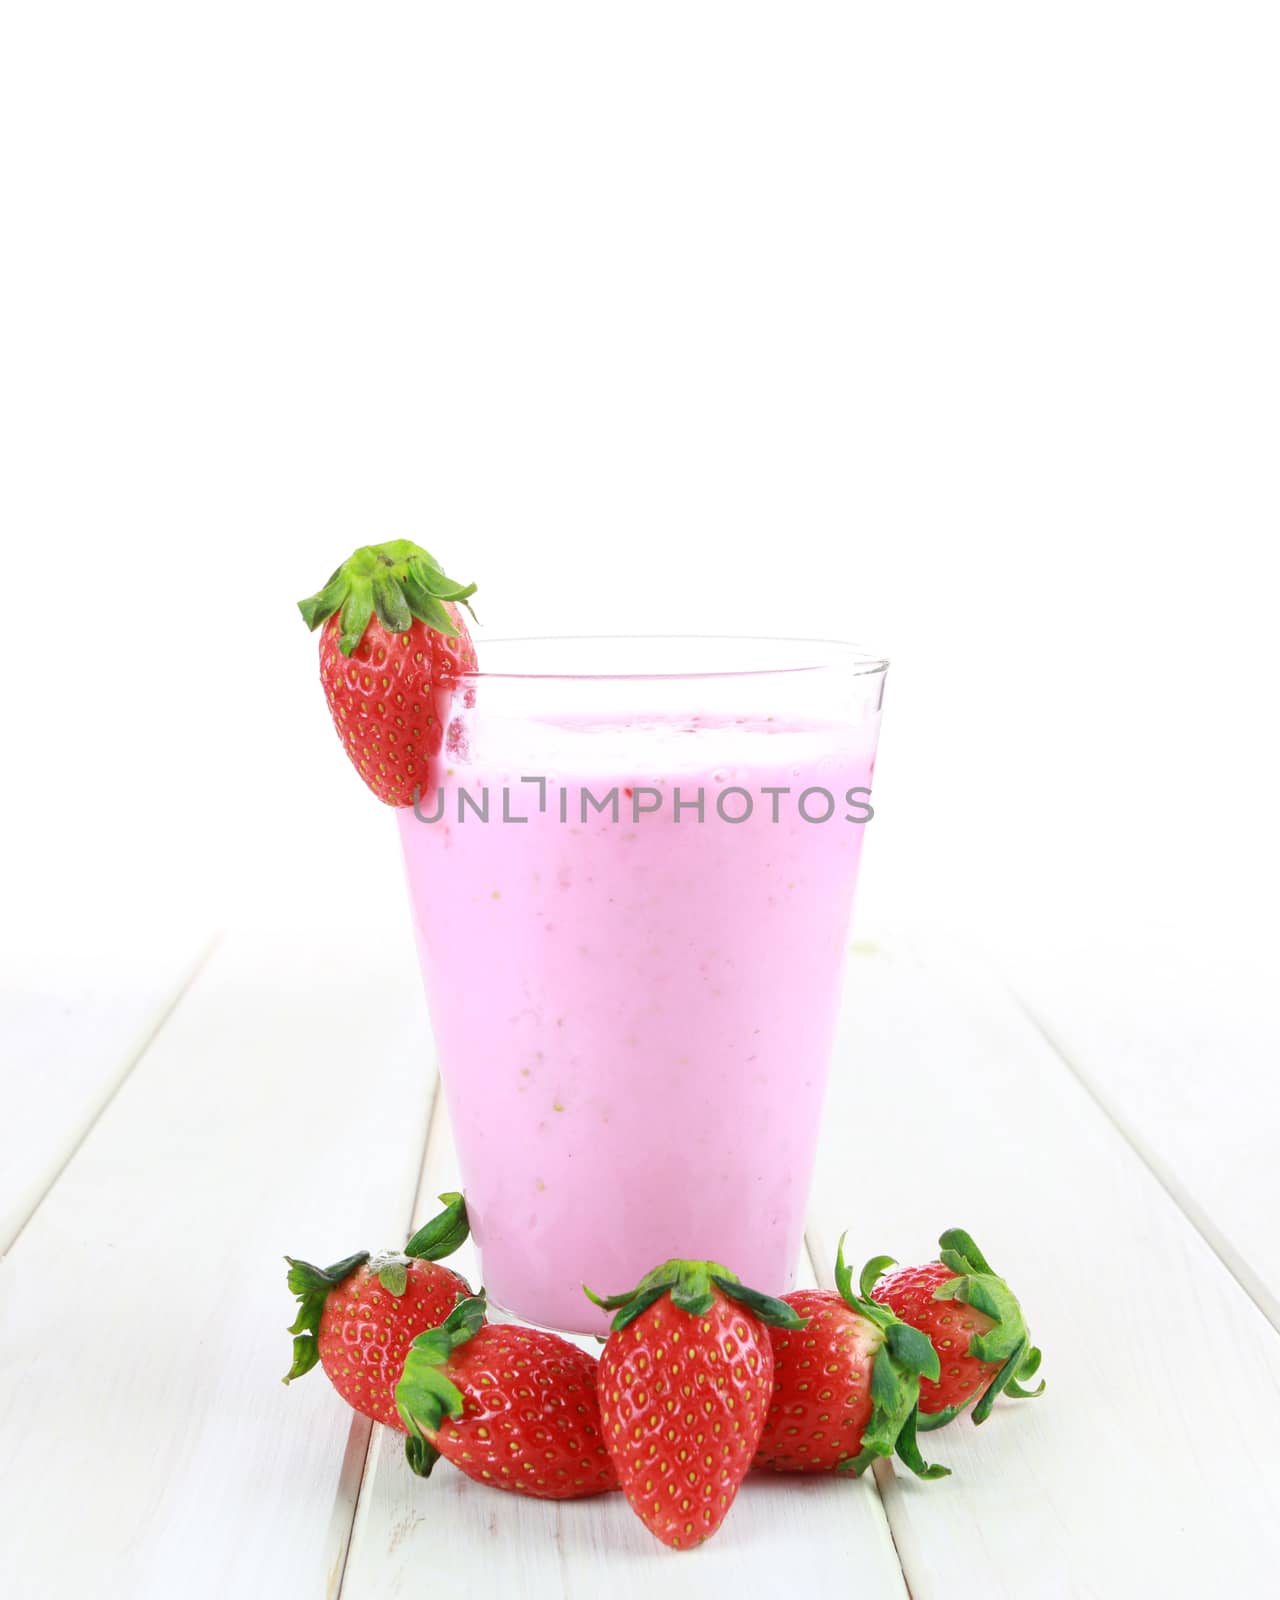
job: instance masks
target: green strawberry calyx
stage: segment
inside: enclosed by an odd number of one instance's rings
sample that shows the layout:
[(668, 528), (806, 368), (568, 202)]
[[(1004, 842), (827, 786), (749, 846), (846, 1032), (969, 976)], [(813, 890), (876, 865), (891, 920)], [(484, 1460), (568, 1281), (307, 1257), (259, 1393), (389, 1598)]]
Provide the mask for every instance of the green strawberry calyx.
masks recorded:
[(288, 1330), (293, 1336), (293, 1362), (283, 1380), (286, 1384), (310, 1371), (319, 1361), (318, 1333), (329, 1292), (367, 1261), (383, 1288), (397, 1298), (405, 1293), (409, 1268), (413, 1260), (439, 1260), (455, 1251), (468, 1237), (468, 1224), (464, 1197), (456, 1191), (440, 1194), (444, 1209), (410, 1237), (403, 1252), (381, 1252), (372, 1258), (368, 1251), (358, 1252), (324, 1269), (288, 1256), (288, 1286), (299, 1302), (298, 1313)]
[(593, 1303), (602, 1309), (616, 1312), (611, 1324), (613, 1332), (621, 1331), (664, 1296), (669, 1295), (672, 1305), (692, 1316), (704, 1315), (713, 1306), (716, 1290), (738, 1303), (768, 1325), (795, 1330), (807, 1326), (807, 1319), (800, 1317), (786, 1302), (743, 1285), (735, 1274), (719, 1263), (701, 1260), (671, 1259), (646, 1274), (633, 1290), (602, 1298), (584, 1284), (584, 1292)]
[[(1044, 1380), (1033, 1390), (1022, 1386), (1038, 1372), (1042, 1352), (1032, 1345), (1021, 1308), (1005, 1280), (995, 1273), (970, 1235), (964, 1229), (952, 1228), (941, 1234), (939, 1260), (955, 1274), (934, 1291), (935, 1300), (958, 1300), (989, 1317), (994, 1325), (983, 1333), (971, 1337), (967, 1353), (985, 1363), (999, 1364), (998, 1371), (973, 1408), (972, 1422), (980, 1425), (990, 1414), (996, 1398), (1003, 1392), (1013, 1398), (1034, 1398), (1044, 1391)], [(927, 1430), (943, 1426), (967, 1407), (967, 1401), (920, 1420), (920, 1427)]]
[(469, 597), (476, 592), (476, 584), (463, 585), (447, 577), (433, 555), (406, 539), (358, 548), (331, 576), (321, 591), (297, 603), (304, 620), (311, 631), (341, 611), (340, 653), (348, 658), (357, 648), (374, 614), (385, 629), (396, 634), (406, 631), (415, 619), (447, 637), (457, 637), (457, 630), (445, 607), (447, 602), (465, 604), (470, 612)]
[(443, 1324), (418, 1334), (411, 1342), (395, 1392), (396, 1408), (406, 1429), (406, 1458), (411, 1469), (419, 1476), (428, 1477), (439, 1455), (433, 1439), (446, 1417), (458, 1419), (463, 1413), (464, 1396), (444, 1370), (453, 1352), (472, 1338), (484, 1324), (487, 1306), (483, 1293), (475, 1296), (461, 1296)]
[(368, 1251), (354, 1254), (327, 1268), (318, 1268), (309, 1263), (285, 1256), (289, 1266), (287, 1279), (289, 1290), (298, 1298), (299, 1306), (296, 1318), (287, 1330), (293, 1337), (293, 1361), (282, 1381), (287, 1384), (311, 1370), (319, 1360), (318, 1336), (320, 1323), (329, 1292), (369, 1258)]
[(895, 1262), (889, 1257), (875, 1257), (863, 1267), (855, 1293), (852, 1271), (844, 1259), (844, 1234), (838, 1244), (835, 1277), (837, 1289), (848, 1307), (879, 1330), (882, 1341), (872, 1361), (871, 1380), (872, 1413), (863, 1433), (859, 1453), (838, 1463), (837, 1470), (859, 1477), (875, 1459), (897, 1455), (919, 1478), (934, 1479), (949, 1475), (949, 1468), (924, 1462), (917, 1445), (919, 1384), (922, 1376), (937, 1380), (941, 1371), (938, 1355), (927, 1335), (899, 1319), (890, 1308), (871, 1299), (871, 1291), (880, 1275)]
[(460, 1192), (448, 1191), (437, 1195), (444, 1208), (414, 1233), (406, 1244), (404, 1254), (410, 1258), (437, 1261), (454, 1253), (469, 1237), (469, 1225), (464, 1197)]

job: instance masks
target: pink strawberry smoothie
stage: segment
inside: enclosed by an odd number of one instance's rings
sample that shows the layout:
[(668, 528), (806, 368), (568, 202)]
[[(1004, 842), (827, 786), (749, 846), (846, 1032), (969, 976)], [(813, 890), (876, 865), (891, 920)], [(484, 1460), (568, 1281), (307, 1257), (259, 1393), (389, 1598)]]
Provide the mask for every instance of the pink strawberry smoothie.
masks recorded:
[[(627, 1288), (668, 1257), (717, 1259), (755, 1288), (778, 1295), (793, 1286), (841, 986), (864, 822), (875, 752), (875, 717), (854, 725), (693, 717), (624, 723), (542, 722), (526, 750), (454, 746), (455, 764), (421, 808), (398, 813), (423, 974), (472, 1225), (491, 1301), (529, 1321), (569, 1331), (600, 1332), (607, 1321), (583, 1296), (584, 1281), (603, 1295)], [(827, 791), (835, 803), (830, 820), (804, 820), (797, 805), (803, 790)], [(582, 810), (584, 788), (597, 800), (618, 788), (618, 815)], [(460, 787), (478, 801), (488, 788), (490, 820), (458, 811)], [(804, 799), (807, 816), (822, 819), (829, 804), (820, 791)], [(690, 804), (673, 816), (676, 791), (688, 802), (704, 789), (703, 822)], [(546, 811), (539, 811), (539, 787), (521, 776), (546, 776)]]

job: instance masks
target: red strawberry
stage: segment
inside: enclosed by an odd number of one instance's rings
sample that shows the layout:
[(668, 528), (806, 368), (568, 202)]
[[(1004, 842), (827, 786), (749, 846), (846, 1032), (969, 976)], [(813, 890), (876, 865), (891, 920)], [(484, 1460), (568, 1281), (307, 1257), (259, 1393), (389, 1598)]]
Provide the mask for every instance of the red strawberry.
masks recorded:
[(606, 1445), (629, 1503), (655, 1536), (673, 1549), (688, 1549), (700, 1544), (718, 1530), (755, 1455), (772, 1390), (773, 1356), (766, 1323), (797, 1329), (804, 1323), (787, 1304), (744, 1287), (733, 1273), (713, 1262), (673, 1259), (647, 1275), (633, 1291), (594, 1302), (618, 1312), (600, 1361), (601, 1412)]
[(318, 594), (298, 603), (309, 629), (325, 624), (320, 645), (321, 679), (334, 723), (349, 757), (370, 789), (387, 805), (408, 806), (433, 784), (434, 758), (439, 754), (450, 718), (453, 693), (460, 675), (477, 669), (475, 648), (458, 609), (475, 591), (475, 585), (463, 586), (446, 577), (432, 556), (408, 540), (358, 548)]
[(596, 1389), (597, 1365), (590, 1355), (551, 1332), (513, 1325), (484, 1325), (485, 1301), (480, 1297), (462, 1300), (441, 1326), (414, 1339), (395, 1395), (403, 1426), (407, 1429), (409, 1461), (425, 1477), (440, 1454), (477, 1482), (538, 1498), (565, 1499), (593, 1495), (617, 1488), (617, 1479), (602, 1441)]
[(445, 1321), (459, 1299), (472, 1293), (464, 1278), (438, 1263), (466, 1240), (468, 1228), (462, 1195), (451, 1193), (440, 1196), (446, 1208), (408, 1240), (404, 1254), (360, 1252), (324, 1270), (289, 1257), (288, 1285), (299, 1301), (299, 1312), (292, 1326), (294, 1358), (285, 1383), (306, 1374), (319, 1360), (337, 1392), (362, 1414), (402, 1430), (393, 1394), (414, 1336)]
[(870, 1288), (890, 1258), (874, 1258), (862, 1271), (859, 1295), (853, 1292), (852, 1275), (843, 1258), (843, 1237), (839, 1245), (835, 1273), (838, 1290), (801, 1290), (783, 1298), (808, 1324), (802, 1329), (770, 1328), (775, 1368), (774, 1390), (754, 1466), (778, 1472), (848, 1472), (858, 1477), (875, 1458), (897, 1454), (921, 1478), (947, 1476), (946, 1468), (925, 1464), (915, 1443), (920, 1374), (939, 1375), (939, 1359), (926, 1337), (869, 1298)]
[(904, 1321), (927, 1334), (941, 1362), (939, 1381), (921, 1380), (919, 1428), (926, 1430), (947, 1424), (977, 1397), (972, 1420), (980, 1424), (989, 1415), (996, 1397), (1002, 1392), (1017, 1398), (1029, 1398), (1043, 1391), (1043, 1382), (1031, 1392), (1018, 1381), (1031, 1379), (1039, 1367), (1042, 1353), (1032, 1346), (1019, 1303), (1003, 1279), (995, 1274), (972, 1239), (963, 1229), (951, 1229), (940, 1236), (940, 1259), (921, 1266), (901, 1268), (882, 1277), (871, 1291), (874, 1300), (889, 1307)]

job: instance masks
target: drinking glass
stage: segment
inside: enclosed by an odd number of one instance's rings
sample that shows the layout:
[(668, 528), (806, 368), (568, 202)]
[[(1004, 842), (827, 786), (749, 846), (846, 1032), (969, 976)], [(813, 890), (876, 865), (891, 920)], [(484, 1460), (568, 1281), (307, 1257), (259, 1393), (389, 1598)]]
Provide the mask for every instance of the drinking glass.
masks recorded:
[(887, 662), (850, 644), (786, 638), (581, 638), (484, 641), (480, 670), (460, 680), (435, 780), (416, 805), (398, 813), (415, 929), (444, 1088), (485, 1283), (493, 1304), (540, 1326), (599, 1333), (607, 1324), (581, 1287), (616, 1293), (671, 1256), (715, 1259), (765, 1293), (787, 1291), (797, 1263), (846, 956), (854, 888), (866, 821)]

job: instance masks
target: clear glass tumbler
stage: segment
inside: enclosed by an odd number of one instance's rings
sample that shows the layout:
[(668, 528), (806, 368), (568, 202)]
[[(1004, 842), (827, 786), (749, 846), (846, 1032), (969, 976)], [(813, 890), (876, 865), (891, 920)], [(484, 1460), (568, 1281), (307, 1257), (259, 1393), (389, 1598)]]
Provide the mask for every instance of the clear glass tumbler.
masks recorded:
[(578, 1332), (600, 1332), (606, 1323), (580, 1285), (615, 1293), (670, 1256), (714, 1258), (766, 1293), (789, 1289), (798, 1260), (870, 791), (887, 662), (846, 643), (765, 639), (649, 637), (484, 641), (481, 670), (461, 682), (436, 784), (398, 817), (425, 986), (483, 1279), (494, 1304), (536, 1324)]

